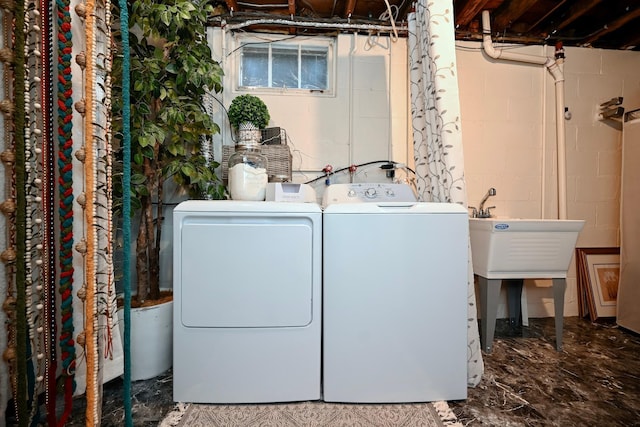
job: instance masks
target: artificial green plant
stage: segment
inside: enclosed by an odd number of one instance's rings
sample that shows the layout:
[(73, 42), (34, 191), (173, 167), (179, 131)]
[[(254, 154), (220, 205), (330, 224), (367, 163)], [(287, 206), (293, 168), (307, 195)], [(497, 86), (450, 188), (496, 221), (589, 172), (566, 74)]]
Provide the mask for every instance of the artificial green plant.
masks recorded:
[[(141, 216), (136, 242), (137, 298), (138, 302), (159, 298), (160, 248), (163, 214), (163, 193), (167, 180), (171, 179), (195, 198), (222, 198), (225, 189), (213, 171), (219, 165), (208, 160), (203, 149), (203, 139), (219, 132), (219, 128), (204, 108), (203, 101), (210, 91), (221, 92), (223, 72), (218, 62), (212, 59), (206, 36), (207, 15), (212, 6), (206, 0), (195, 3), (187, 0), (138, 0), (129, 2), (131, 61), (131, 144), (132, 172), (131, 179), (132, 209)], [(118, 88), (114, 87), (114, 127), (117, 133), (119, 126)], [(119, 63), (117, 56), (114, 62), (114, 76)]]

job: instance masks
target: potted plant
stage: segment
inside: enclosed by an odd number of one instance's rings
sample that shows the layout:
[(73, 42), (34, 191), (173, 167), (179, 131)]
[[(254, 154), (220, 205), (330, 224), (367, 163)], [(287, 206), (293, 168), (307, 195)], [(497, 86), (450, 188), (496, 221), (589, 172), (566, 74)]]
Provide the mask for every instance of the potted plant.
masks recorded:
[[(224, 198), (224, 187), (213, 171), (218, 165), (207, 158), (202, 139), (219, 132), (219, 127), (205, 110), (202, 99), (211, 91), (220, 92), (223, 72), (218, 62), (212, 59), (206, 36), (206, 22), (211, 6), (207, 0), (195, 4), (188, 0), (137, 0), (129, 3), (131, 64), (131, 206), (139, 221), (135, 247), (136, 283), (135, 296), (132, 305), (151, 305), (160, 300), (160, 255), (164, 209), (164, 185), (171, 181), (194, 198)], [(122, 127), (120, 88), (114, 84), (114, 133), (116, 142)], [(121, 58), (114, 54), (114, 76), (121, 71)], [(132, 377), (136, 378), (134, 350), (132, 346)], [(132, 345), (137, 334), (132, 312)]]
[(229, 120), (232, 127), (238, 134), (239, 141), (249, 141), (260, 142), (261, 136), (260, 129), (264, 129), (268, 124), (270, 117), (267, 106), (259, 97), (249, 94), (246, 94), (235, 97), (232, 101), (228, 111)]

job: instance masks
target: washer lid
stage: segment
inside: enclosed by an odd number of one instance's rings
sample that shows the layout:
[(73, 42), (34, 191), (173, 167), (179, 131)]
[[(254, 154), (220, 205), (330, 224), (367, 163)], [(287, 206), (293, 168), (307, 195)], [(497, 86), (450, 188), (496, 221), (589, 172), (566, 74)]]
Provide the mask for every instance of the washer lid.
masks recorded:
[(355, 203), (333, 204), (325, 207), (324, 214), (375, 214), (459, 214), (468, 216), (467, 210), (462, 205), (451, 203), (413, 202), (399, 202), (395, 203), (387, 202), (379, 203)]

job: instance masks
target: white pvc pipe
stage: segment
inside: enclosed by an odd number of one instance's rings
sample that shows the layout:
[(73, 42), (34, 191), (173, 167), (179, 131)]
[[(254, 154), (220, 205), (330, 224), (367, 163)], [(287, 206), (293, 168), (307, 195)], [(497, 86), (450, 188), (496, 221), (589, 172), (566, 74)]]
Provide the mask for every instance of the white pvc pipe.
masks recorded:
[(563, 70), (564, 58), (560, 57), (555, 60), (544, 56), (529, 55), (506, 51), (503, 49), (495, 49), (491, 37), (490, 18), (489, 11), (482, 11), (483, 35), (483, 47), (487, 55), (495, 59), (540, 65), (544, 65), (553, 76), (555, 84), (556, 110), (557, 165), (558, 171), (558, 219), (567, 219), (566, 194), (566, 148), (564, 114), (564, 79)]
[[(392, 97), (389, 95), (387, 96), (388, 104), (388, 155), (387, 159), (393, 159), (393, 113), (392, 114), (393, 108), (392, 109), (393, 102)], [(392, 44), (388, 43), (387, 73), (388, 77), (386, 82), (387, 86), (387, 94), (390, 94), (392, 89), (392, 63), (393, 65), (392, 56)]]
[[(541, 214), (540, 217), (544, 219), (546, 214), (546, 182), (547, 184), (546, 171), (547, 164), (546, 160), (547, 148), (545, 131), (547, 127), (547, 100), (546, 77), (546, 69), (540, 67), (542, 91), (541, 120), (542, 122), (540, 136), (540, 142), (542, 151), (540, 172), (541, 176), (541, 191), (540, 210)], [(543, 55), (547, 46), (542, 46)]]
[(486, 53), (492, 58), (497, 59), (527, 63), (548, 66), (554, 62), (552, 59), (547, 57), (523, 54), (507, 51), (503, 49), (495, 49), (492, 42), (491, 35), (489, 11), (486, 10), (482, 12), (483, 34), (483, 47)]
[(348, 107), (349, 108), (348, 115), (348, 125), (349, 129), (348, 133), (349, 155), (348, 165), (354, 164), (354, 127), (353, 123), (354, 117), (354, 90), (353, 86), (354, 74), (354, 61), (358, 46), (358, 40), (357, 33), (354, 32), (351, 39), (352, 43), (349, 54), (349, 84)]
[(554, 77), (556, 101), (556, 131), (557, 145), (558, 201), (558, 219), (567, 219), (567, 199), (566, 182), (567, 178), (566, 171), (566, 138), (564, 114), (565, 97), (563, 68), (564, 62), (564, 58), (557, 58), (555, 64), (549, 70)]

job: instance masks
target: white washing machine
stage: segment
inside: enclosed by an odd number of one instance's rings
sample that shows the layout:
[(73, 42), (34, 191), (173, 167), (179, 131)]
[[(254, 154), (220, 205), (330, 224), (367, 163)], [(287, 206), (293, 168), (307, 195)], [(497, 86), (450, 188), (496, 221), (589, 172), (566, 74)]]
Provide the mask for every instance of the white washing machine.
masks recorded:
[(185, 201), (174, 209), (174, 316), (173, 401), (208, 403), (246, 403), (318, 400), (321, 392), (321, 208), (314, 203), (249, 202), (232, 201)]
[(468, 215), (465, 208), (457, 204), (435, 203), (419, 203), (408, 186), (400, 184), (336, 184), (326, 188), (323, 201), (323, 399), (330, 402), (416, 402), (465, 399), (467, 394), (467, 288), (468, 266)]

